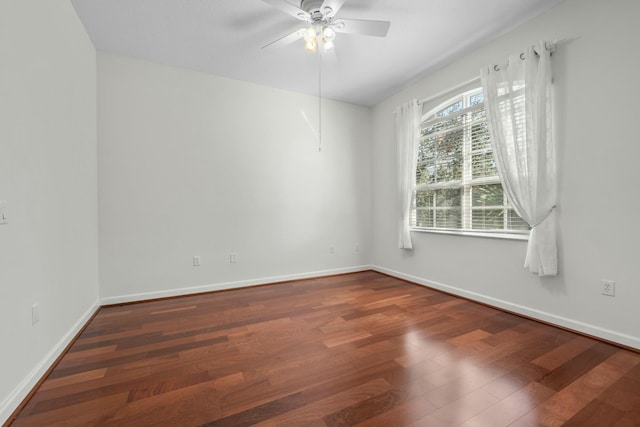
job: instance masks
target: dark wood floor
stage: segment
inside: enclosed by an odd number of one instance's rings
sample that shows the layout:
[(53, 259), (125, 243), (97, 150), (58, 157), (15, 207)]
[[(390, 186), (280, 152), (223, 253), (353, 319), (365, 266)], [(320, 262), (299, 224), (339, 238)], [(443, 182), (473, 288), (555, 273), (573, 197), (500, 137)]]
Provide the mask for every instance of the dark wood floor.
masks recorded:
[(229, 426), (257, 425), (326, 426), (351, 425), (374, 426), (485, 426), (640, 425), (640, 354), (372, 272), (353, 274), (101, 309), (97, 315), (13, 422), (12, 426), (96, 425)]

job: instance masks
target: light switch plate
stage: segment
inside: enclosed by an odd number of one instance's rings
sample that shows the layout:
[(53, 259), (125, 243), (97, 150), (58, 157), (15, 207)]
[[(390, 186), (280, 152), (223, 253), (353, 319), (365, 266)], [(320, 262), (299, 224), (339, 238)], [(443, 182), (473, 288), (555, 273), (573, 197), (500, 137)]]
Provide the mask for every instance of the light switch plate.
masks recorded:
[(8, 222), (7, 205), (7, 201), (0, 201), (0, 225), (9, 223)]

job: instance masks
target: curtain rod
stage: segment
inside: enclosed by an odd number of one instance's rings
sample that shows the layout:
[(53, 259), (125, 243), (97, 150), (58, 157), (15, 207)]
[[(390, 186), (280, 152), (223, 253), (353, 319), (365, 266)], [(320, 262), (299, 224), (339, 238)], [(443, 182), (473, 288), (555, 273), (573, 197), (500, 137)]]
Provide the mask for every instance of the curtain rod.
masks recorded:
[(418, 102), (422, 104), (429, 102), (434, 100), (444, 95), (446, 95), (463, 87), (480, 80), (480, 75), (458, 84), (454, 86), (442, 91), (423, 99)]
[[(481, 80), (479, 75), (475, 77), (466, 81), (460, 83), (454, 86), (423, 99), (418, 102), (421, 104), (426, 103), (434, 100), (438, 98), (460, 89), (470, 84)], [(545, 42), (545, 48), (553, 53), (555, 50), (555, 46), (560, 43), (565, 41), (566, 39), (564, 36), (563, 38), (557, 39), (551, 42)], [(524, 52), (519, 55), (523, 59)], [(539, 54), (537, 50), (535, 54)]]

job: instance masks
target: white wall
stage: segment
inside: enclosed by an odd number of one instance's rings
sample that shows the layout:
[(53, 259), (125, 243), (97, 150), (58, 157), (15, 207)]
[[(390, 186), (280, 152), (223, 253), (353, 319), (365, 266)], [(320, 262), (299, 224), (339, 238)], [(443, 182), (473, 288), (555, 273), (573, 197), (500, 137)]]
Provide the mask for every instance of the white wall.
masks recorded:
[[(108, 303), (169, 295), (357, 269), (370, 263), (370, 109), (323, 100), (322, 152), (318, 152), (316, 138), (300, 112), (317, 128), (318, 104), (317, 98), (100, 52), (98, 56), (100, 282), (102, 302)], [(229, 253), (238, 253), (238, 264), (229, 263)], [(192, 266), (192, 256), (201, 256), (201, 267)], [(310, 76), (309, 85), (317, 85), (316, 76)], [(335, 253), (329, 253), (329, 246), (335, 246)]]
[[(637, 76), (640, 65), (637, 49), (640, 32), (637, 20), (640, 15), (640, 3), (636, 0), (569, 0), (469, 55), (431, 75), (376, 106), (373, 112), (373, 158), (374, 218), (373, 263), (381, 270), (467, 296), (635, 347), (640, 349), (640, 323), (637, 313), (640, 296), (639, 228), (636, 224), (640, 203), (637, 186), (640, 182), (640, 142), (638, 137), (640, 81)], [(559, 236), (560, 276), (542, 280), (522, 269), (527, 242), (421, 233), (411, 233), (416, 248), (412, 253), (396, 249), (395, 175), (392, 109), (410, 98), (424, 98), (478, 75), (480, 66), (505, 61), (509, 54), (521, 52), (523, 47), (542, 39), (550, 40), (566, 38), (553, 56), (556, 105), (556, 124), (560, 171)], [(599, 282), (602, 278), (616, 280), (616, 297), (600, 296)]]
[[(98, 307), (96, 113), (96, 58), (94, 49), (68, 0), (0, 0), (0, 200), (7, 200), (9, 223), (0, 227), (0, 344), (0, 423), (7, 418), (87, 318)], [(32, 326), (31, 305), (39, 302), (40, 322)]]
[[(0, 199), (9, 202), (9, 224), (0, 226), (0, 340), (6, 347), (0, 356), (0, 420), (5, 420), (96, 307), (98, 296), (98, 234), (100, 238), (100, 294), (105, 303), (356, 269), (371, 262), (384, 271), (640, 348), (640, 324), (634, 307), (640, 299), (640, 264), (637, 259), (640, 228), (628, 225), (637, 217), (640, 149), (634, 124), (640, 122), (637, 44), (640, 3), (635, 0), (571, 0), (389, 98), (372, 110), (326, 100), (323, 110), (323, 153), (317, 153), (315, 137), (301, 116), (303, 110), (315, 126), (318, 99), (100, 52), (96, 98), (96, 53), (67, 0), (0, 0)], [(413, 233), (416, 250), (407, 253), (396, 249), (395, 175), (392, 108), (412, 97), (423, 98), (476, 75), (480, 66), (500, 61), (535, 40), (563, 38), (554, 59), (560, 168), (560, 276), (540, 280), (523, 269), (525, 242), (431, 234)], [(617, 281), (616, 298), (601, 297), (597, 288), (601, 277)], [(31, 304), (39, 303), (41, 322), (31, 326)], [(237, 265), (227, 262), (230, 251), (240, 255)], [(191, 266), (193, 254), (203, 257), (201, 267)], [(98, 131), (99, 160), (96, 173), (96, 135)]]

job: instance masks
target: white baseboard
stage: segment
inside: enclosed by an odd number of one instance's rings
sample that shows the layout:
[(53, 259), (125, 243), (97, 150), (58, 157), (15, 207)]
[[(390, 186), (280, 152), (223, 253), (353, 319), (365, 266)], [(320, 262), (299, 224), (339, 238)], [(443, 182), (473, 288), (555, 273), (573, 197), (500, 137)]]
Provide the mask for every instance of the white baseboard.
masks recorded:
[(375, 271), (412, 282), (421, 285), (466, 298), (508, 311), (585, 334), (596, 337), (615, 343), (632, 348), (640, 350), (640, 337), (632, 336), (550, 313), (495, 298), (422, 278), (375, 265), (370, 268)]
[(126, 295), (101, 298), (101, 305), (108, 305), (125, 303), (162, 298), (179, 296), (246, 287), (269, 284), (287, 281), (306, 279), (325, 276), (358, 272), (372, 269), (371, 265), (364, 265), (345, 268), (317, 271), (304, 273), (245, 280), (212, 284), (194, 287), (176, 288), (170, 290), (131, 294)]
[(81, 317), (37, 365), (8, 396), (0, 405), (0, 424), (4, 424), (16, 409), (27, 396), (74, 338), (78, 334), (99, 308), (99, 303), (97, 300)]

